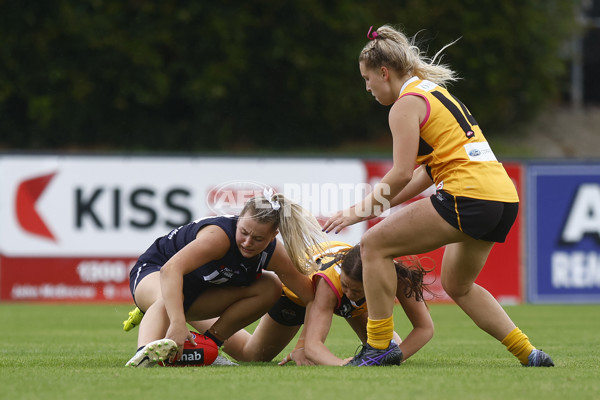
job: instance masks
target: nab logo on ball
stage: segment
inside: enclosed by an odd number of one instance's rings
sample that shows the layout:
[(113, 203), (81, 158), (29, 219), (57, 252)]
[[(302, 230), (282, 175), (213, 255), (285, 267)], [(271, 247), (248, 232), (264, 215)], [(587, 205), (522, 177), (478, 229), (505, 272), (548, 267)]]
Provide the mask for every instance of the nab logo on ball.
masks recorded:
[[(189, 340), (185, 340), (183, 353), (179, 360), (173, 363), (164, 363), (164, 366), (171, 367), (203, 366), (207, 366), (212, 364), (218, 356), (218, 348), (214, 341), (207, 337), (196, 332), (191, 332), (196, 345), (194, 347)], [(163, 365), (163, 362), (158, 364)]]

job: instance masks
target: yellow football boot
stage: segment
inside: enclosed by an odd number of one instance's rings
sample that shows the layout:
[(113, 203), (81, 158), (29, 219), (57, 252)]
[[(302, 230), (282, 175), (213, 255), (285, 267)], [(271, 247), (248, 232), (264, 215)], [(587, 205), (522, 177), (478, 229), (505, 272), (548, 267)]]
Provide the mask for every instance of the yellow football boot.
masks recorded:
[(129, 316), (127, 320), (123, 321), (123, 330), (127, 332), (134, 328), (135, 326), (139, 325), (144, 315), (144, 313), (137, 307), (128, 313)]

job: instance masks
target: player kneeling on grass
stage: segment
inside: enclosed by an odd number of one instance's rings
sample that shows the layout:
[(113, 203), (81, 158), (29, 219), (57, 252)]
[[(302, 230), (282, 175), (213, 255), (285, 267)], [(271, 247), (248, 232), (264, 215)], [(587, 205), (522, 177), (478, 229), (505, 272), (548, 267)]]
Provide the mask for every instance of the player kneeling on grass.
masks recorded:
[[(363, 344), (361, 352), (365, 352), (367, 340), (367, 306), (364, 293), (360, 244), (336, 254), (333, 262), (341, 264), (329, 267), (322, 273), (315, 274), (313, 279), (316, 283), (315, 298), (305, 326), (306, 335), (305, 352), (307, 357), (315, 363), (327, 365), (353, 365), (350, 358), (342, 360), (329, 351), (325, 343), (331, 324), (332, 313), (343, 316), (353, 329)], [(434, 325), (423, 297), (423, 291), (429, 291), (423, 281), (426, 271), (421, 265), (418, 259), (408, 257), (402, 260), (394, 260), (397, 283), (396, 298), (413, 327), (403, 341), (394, 331), (395, 348), (387, 354), (387, 365), (398, 365), (420, 350), (433, 337)], [(370, 360), (371, 365), (385, 365), (377, 360)]]
[[(285, 286), (281, 298), (262, 319), (252, 334), (244, 330), (238, 331), (225, 342), (223, 350), (238, 361), (270, 361), (283, 350), (298, 332), (304, 321), (307, 323), (294, 350), (286, 356), (280, 365), (293, 361), (298, 365), (346, 365), (352, 358), (342, 359), (333, 354), (325, 345), (334, 314), (345, 318), (363, 344), (367, 342), (367, 312), (362, 283), (362, 266), (359, 246), (353, 246), (340, 242), (327, 242), (322, 245), (323, 249), (321, 253), (314, 256), (319, 269), (312, 276), (316, 292), (310, 312), (305, 316), (305, 308), (301, 299)], [(394, 339), (400, 345), (388, 355), (390, 364), (399, 364), (415, 353), (429, 341), (433, 335), (433, 323), (423, 298), (423, 278), (426, 272), (417, 260), (396, 261), (398, 283), (397, 296), (399, 302), (414, 327), (403, 342), (395, 332)], [(125, 324), (128, 331), (136, 322), (134, 318), (141, 318), (141, 314), (133, 310)], [(195, 321), (190, 324), (200, 330), (211, 323), (207, 321)]]
[[(342, 359), (333, 354), (325, 344), (331, 325), (334, 314), (345, 318), (363, 344), (362, 351), (364, 351), (367, 338), (367, 310), (362, 281), (362, 264), (359, 245), (346, 247), (334, 254), (324, 257), (320, 261), (320, 270), (312, 275), (315, 288), (315, 299), (307, 316), (304, 331), (304, 355), (302, 355), (302, 343), (297, 344), (295, 349), (283, 360), (282, 364), (288, 361), (296, 361), (303, 356), (313, 363), (321, 365), (347, 365), (352, 358)], [(427, 290), (423, 282), (426, 272), (417, 259), (396, 260), (397, 287), (396, 298), (413, 326), (412, 330), (403, 341), (394, 331), (394, 350), (389, 353), (387, 365), (398, 365), (414, 354), (432, 338), (434, 330), (433, 322), (423, 298), (423, 289)], [(298, 302), (298, 298), (288, 294), (292, 301)], [(372, 360), (375, 365), (381, 365), (376, 360)]]
[[(130, 286), (136, 306), (145, 314), (138, 331), (138, 351), (125, 365), (135, 367), (149, 367), (161, 362), (173, 361), (181, 357), (186, 339), (194, 345), (193, 335), (188, 329), (187, 322), (217, 318), (204, 334), (219, 346), (234, 333), (255, 321), (267, 312), (280, 297), (282, 282), (296, 292), (308, 305), (312, 303), (314, 295), (308, 274), (305, 254), (325, 238), (315, 218), (297, 204), (284, 197), (265, 190), (265, 197), (255, 197), (246, 203), (239, 216), (220, 216), (203, 218), (178, 228), (158, 239), (138, 260), (130, 274)], [(280, 231), (286, 248), (275, 238)], [(268, 270), (279, 276), (280, 280)]]

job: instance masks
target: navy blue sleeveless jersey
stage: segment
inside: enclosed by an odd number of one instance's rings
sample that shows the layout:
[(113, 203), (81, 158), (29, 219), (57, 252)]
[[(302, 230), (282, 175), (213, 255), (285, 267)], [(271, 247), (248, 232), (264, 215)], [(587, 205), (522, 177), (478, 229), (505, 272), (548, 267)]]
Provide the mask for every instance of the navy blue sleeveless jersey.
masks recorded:
[(252, 258), (243, 257), (236, 244), (235, 238), (238, 216), (226, 215), (227, 216), (208, 217), (202, 218), (172, 230), (169, 234), (159, 238), (139, 257), (138, 265), (146, 263), (162, 266), (173, 256), (184, 247), (195, 239), (198, 232), (206, 226), (213, 225), (220, 227), (227, 235), (230, 241), (229, 251), (220, 259), (211, 261), (184, 276), (184, 287), (194, 287), (210, 285), (243, 286), (249, 285), (255, 281), (261, 276), (263, 268), (267, 266), (275, 250), (276, 244), (276, 238), (271, 242), (264, 251)]

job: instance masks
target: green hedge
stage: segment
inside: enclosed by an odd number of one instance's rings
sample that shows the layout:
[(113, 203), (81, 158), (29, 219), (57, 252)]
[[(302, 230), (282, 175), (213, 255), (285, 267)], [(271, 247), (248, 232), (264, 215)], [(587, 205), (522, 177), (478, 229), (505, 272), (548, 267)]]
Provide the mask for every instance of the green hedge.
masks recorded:
[(450, 41), (462, 38), (445, 52), (445, 60), (464, 78), (451, 88), (466, 103), (486, 131), (501, 130), (527, 120), (549, 101), (556, 101), (565, 77), (567, 63), (559, 54), (576, 25), (571, 0), (485, 0), (372, 2), (349, 0), (327, 1), (310, 0), (284, 1), (154, 1), (120, 0), (56, 1), (33, 0), (0, 2), (0, 149), (54, 149), (184, 151), (315, 148), (321, 151), (347, 141), (377, 141), (388, 137), (387, 108), (379, 106), (365, 91), (357, 66), (357, 55), (366, 42), (366, 33), (370, 25), (393, 24), (418, 37), (430, 56)]

